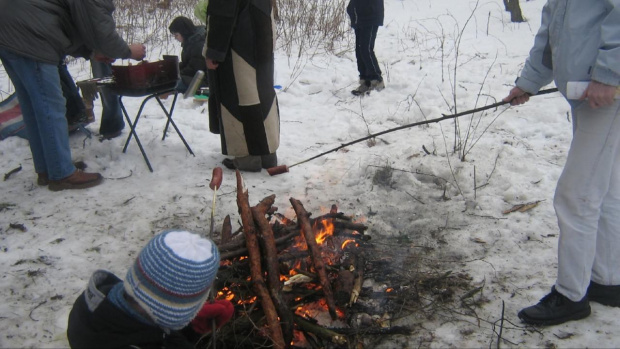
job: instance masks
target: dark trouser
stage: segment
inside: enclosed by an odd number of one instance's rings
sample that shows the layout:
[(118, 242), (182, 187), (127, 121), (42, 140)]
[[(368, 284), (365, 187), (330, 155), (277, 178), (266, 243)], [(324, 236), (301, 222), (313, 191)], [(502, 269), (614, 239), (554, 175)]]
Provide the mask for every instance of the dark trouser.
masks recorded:
[(374, 51), (375, 42), (378, 29), (378, 26), (355, 27), (356, 45), (356, 56), (359, 75), (360, 79), (367, 80), (382, 80), (382, 73)]
[[(121, 131), (125, 125), (118, 95), (113, 92), (109, 87), (101, 87), (99, 89), (102, 101), (102, 112), (99, 133), (103, 135), (108, 134), (112, 134)], [(112, 71), (111, 64), (91, 59), (91, 69), (94, 78), (112, 77)]]
[(69, 72), (65, 63), (59, 64), (59, 74), (63, 95), (66, 100), (66, 116), (69, 124), (73, 124), (80, 121), (85, 115), (86, 108), (79, 93), (76, 85), (72, 77)]

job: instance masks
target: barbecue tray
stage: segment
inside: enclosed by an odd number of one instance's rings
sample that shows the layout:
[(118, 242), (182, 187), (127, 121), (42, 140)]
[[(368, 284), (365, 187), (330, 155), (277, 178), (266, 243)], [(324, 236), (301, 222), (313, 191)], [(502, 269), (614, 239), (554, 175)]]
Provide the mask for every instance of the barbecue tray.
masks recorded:
[(175, 87), (179, 78), (178, 56), (163, 56), (163, 59), (155, 62), (147, 62), (143, 61), (136, 65), (118, 66), (112, 65), (112, 83), (106, 83), (116, 94), (126, 96), (142, 96), (164, 91), (169, 90)]

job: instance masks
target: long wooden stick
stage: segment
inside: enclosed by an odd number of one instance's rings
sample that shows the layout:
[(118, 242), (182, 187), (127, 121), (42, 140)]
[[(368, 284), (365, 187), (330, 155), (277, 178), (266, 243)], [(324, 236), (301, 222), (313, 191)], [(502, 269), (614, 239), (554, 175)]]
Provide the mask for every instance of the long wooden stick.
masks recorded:
[[(473, 109), (459, 113), (448, 115), (442, 113), (443, 117), (417, 122), (389, 129), (369, 135), (365, 137), (357, 139), (347, 143), (342, 144), (339, 146), (289, 166), (287, 167), (290, 168), (302, 164), (336, 151), (348, 146), (370, 139), (389, 133), (404, 129), (405, 129), (422, 125), (440, 122), (445, 120), (452, 119), (465, 115), (467, 115), (486, 110), (495, 108), (510, 103), (510, 102), (501, 101), (496, 103)], [(557, 92), (558, 88), (553, 88), (539, 91), (535, 96), (537, 96)]]
[(285, 343), (290, 343), (293, 338), (294, 325), (293, 318), (293, 314), (286, 302), (282, 293), (282, 283), (280, 279), (280, 272), (278, 262), (278, 253), (273, 232), (266, 215), (275, 202), (275, 194), (263, 199), (258, 205), (251, 208), (254, 221), (258, 227), (259, 236), (264, 256), (265, 264), (267, 271), (267, 278), (268, 288), (280, 318), (280, 323), (282, 327), (283, 336)]
[(260, 300), (264, 312), (266, 317), (269, 334), (275, 348), (280, 349), (284, 349), (286, 345), (275, 307), (267, 289), (263, 276), (261, 265), (261, 258), (256, 229), (249, 204), (249, 197), (247, 189), (245, 189), (242, 177), (240, 172), (236, 169), (237, 185), (237, 203), (243, 226), (243, 232), (245, 236), (249, 255), (251, 277), (254, 291)]
[(296, 213), (299, 224), (308, 247), (313, 264), (318, 276), (323, 290), (330, 315), (333, 320), (337, 319), (336, 307), (330, 282), (327, 276), (325, 265), (321, 256), (321, 252), (315, 239), (312, 228), (309, 222), (308, 215), (301, 202), (293, 198), (289, 199)]

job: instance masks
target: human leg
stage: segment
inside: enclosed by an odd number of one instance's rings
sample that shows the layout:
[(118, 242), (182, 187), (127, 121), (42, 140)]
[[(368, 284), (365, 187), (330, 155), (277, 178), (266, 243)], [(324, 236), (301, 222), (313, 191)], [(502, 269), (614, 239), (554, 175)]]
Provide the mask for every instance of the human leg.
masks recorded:
[[(596, 271), (595, 277), (603, 281), (612, 281), (609, 275), (602, 277), (604, 273), (613, 273), (616, 280), (620, 277), (617, 270), (609, 271), (609, 266), (603, 267), (610, 259), (609, 253), (597, 241), (602, 238), (602, 243), (609, 243), (617, 250), (618, 246), (617, 227), (615, 233), (609, 231), (607, 225), (616, 221), (618, 217), (611, 217), (607, 211), (611, 210), (617, 213), (616, 186), (611, 186), (612, 181), (617, 180), (617, 161), (620, 150), (620, 102), (616, 102), (612, 107), (592, 109), (585, 102), (573, 110), (573, 117), (577, 123), (565, 166), (557, 186), (554, 201), (560, 232), (558, 251), (558, 278), (555, 285), (559, 292), (575, 302), (584, 297), (591, 279), (594, 267)], [(600, 258), (595, 265), (595, 256), (601, 252)], [(600, 228), (604, 230), (602, 234)]]
[[(118, 135), (124, 129), (125, 125), (118, 96), (108, 87), (100, 87), (100, 93), (103, 107), (99, 133), (105, 137), (107, 135)], [(109, 63), (101, 62), (91, 59), (91, 69), (94, 78), (99, 78), (108, 77), (112, 75), (111, 65)]]
[[(552, 325), (587, 317), (590, 313), (588, 293), (604, 304), (619, 306), (620, 300), (609, 295), (620, 288), (616, 286), (604, 289), (591, 281), (591, 277), (609, 280), (617, 277), (618, 257), (610, 254), (618, 251), (618, 237), (608, 228), (611, 223), (617, 229), (617, 189), (613, 183), (619, 179), (617, 174), (620, 143), (620, 101), (607, 108), (591, 109), (585, 101), (573, 109), (573, 137), (565, 166), (557, 185), (554, 202), (560, 233), (558, 252), (558, 277), (551, 293), (542, 299), (538, 304), (521, 310), (518, 315), (525, 323), (537, 325)], [(615, 213), (611, 221), (609, 212)], [(601, 246), (601, 244), (610, 244), (613, 246)]]
[(375, 42), (378, 29), (378, 26), (370, 26), (366, 27), (358, 27), (355, 29), (356, 41), (356, 58), (360, 80), (360, 86), (351, 92), (355, 95), (360, 95), (375, 90), (379, 91), (384, 89), (385, 85), (382, 78), (381, 70), (374, 51)]
[(598, 224), (598, 231), (596, 245), (596, 252), (593, 265), (590, 285), (588, 289), (588, 295), (591, 300), (602, 304), (620, 307), (620, 270), (618, 267), (620, 264), (620, 152), (618, 152), (613, 162), (612, 172), (609, 183), (609, 188), (602, 204), (600, 218)]
[(64, 62), (59, 65), (59, 74), (63, 95), (66, 100), (66, 116), (70, 129), (72, 125), (85, 121), (86, 111), (86, 107), (80, 95), (72, 76), (71, 76), (65, 63)]
[(359, 69), (364, 70), (360, 72), (360, 78), (368, 80), (377, 80), (382, 81), (382, 73), (374, 51), (375, 43), (378, 30), (378, 26), (370, 26), (366, 27), (360, 27), (356, 29), (356, 56), (361, 64), (358, 63)]
[(67, 125), (65, 114), (66, 109), (65, 102), (60, 85), (58, 66), (35, 61), (0, 48), (0, 56), (7, 72), (15, 87), (20, 103), (27, 131), (36, 173), (47, 173), (50, 179), (57, 180), (68, 177), (76, 170), (71, 160), (71, 151), (69, 145)]
[(368, 80), (367, 72), (368, 70), (365, 63), (368, 61), (367, 57), (364, 55), (366, 51), (363, 43), (367, 40), (366, 35), (366, 31), (358, 27), (354, 29), (355, 33), (355, 51), (357, 66), (358, 71), (360, 80)]

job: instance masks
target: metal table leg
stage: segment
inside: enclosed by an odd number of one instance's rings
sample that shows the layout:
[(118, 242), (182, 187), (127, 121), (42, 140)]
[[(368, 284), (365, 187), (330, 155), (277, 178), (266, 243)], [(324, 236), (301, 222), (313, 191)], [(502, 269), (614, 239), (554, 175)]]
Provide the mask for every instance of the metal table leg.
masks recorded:
[(175, 105), (178, 97), (178, 93), (175, 93), (173, 101), (170, 109), (168, 112), (159, 97), (157, 95), (156, 99), (160, 105), (160, 106), (165, 113), (167, 117), (167, 122), (163, 133), (162, 140), (165, 140), (166, 134), (170, 124), (172, 125), (181, 139), (187, 149), (191, 155), (195, 156), (195, 155), (176, 125), (172, 117)]
[(130, 133), (127, 139), (123, 148), (123, 153), (126, 153), (127, 147), (133, 135), (140, 150), (151, 173), (153, 169), (148, 158), (144, 149), (135, 130), (137, 124), (143, 110), (145, 103), (155, 95), (151, 95), (144, 99), (135, 118), (133, 124), (129, 117), (128, 113), (122, 101), (122, 96), (119, 96), (119, 103), (122, 111), (130, 127)]
[[(191, 155), (195, 156), (191, 148), (179, 130), (172, 117), (178, 96), (178, 92), (173, 89), (163, 91), (157, 92), (149, 95), (143, 100), (133, 122), (132, 122), (126, 109), (122, 101), (122, 94), (119, 98), (120, 106), (126, 120), (130, 127), (130, 133), (123, 148), (123, 152), (125, 154), (132, 137), (135, 137), (136, 142), (150, 171), (153, 172), (153, 169), (136, 132), (136, 127), (145, 105), (150, 99), (155, 98), (166, 116), (167, 120), (162, 139), (164, 141), (169, 125), (172, 125), (181, 139), (187, 149)], [(162, 95), (171, 93), (174, 93), (174, 98), (169, 111), (165, 106), (159, 97)]]

